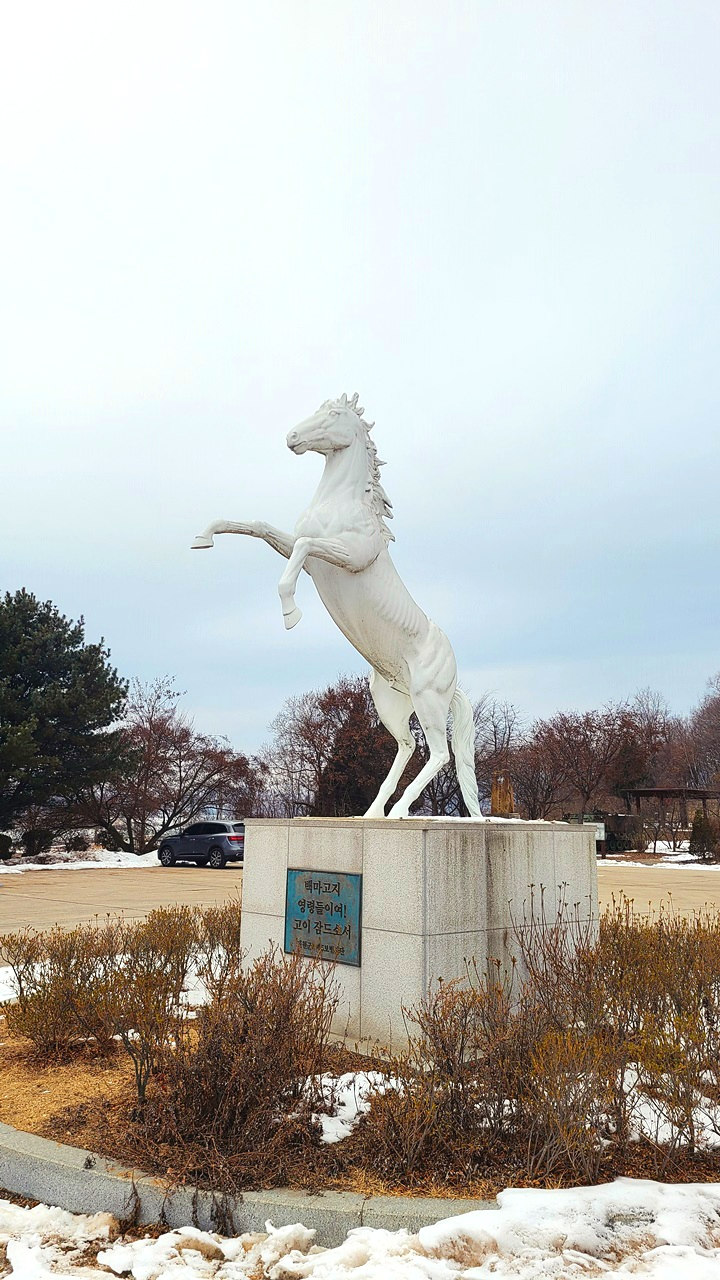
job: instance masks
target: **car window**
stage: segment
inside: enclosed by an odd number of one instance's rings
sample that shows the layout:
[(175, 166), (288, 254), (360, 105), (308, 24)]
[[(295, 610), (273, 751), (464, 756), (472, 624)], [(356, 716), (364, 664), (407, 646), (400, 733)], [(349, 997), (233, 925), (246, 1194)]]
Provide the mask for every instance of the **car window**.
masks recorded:
[(244, 823), (234, 823), (232, 825), (235, 832), (242, 834), (244, 834), (245, 828)]
[(224, 833), (228, 830), (229, 824), (222, 822), (210, 822), (205, 825), (205, 834), (209, 834)]
[(205, 824), (197, 823), (186, 828), (184, 834), (190, 836), (204, 834), (205, 832)]

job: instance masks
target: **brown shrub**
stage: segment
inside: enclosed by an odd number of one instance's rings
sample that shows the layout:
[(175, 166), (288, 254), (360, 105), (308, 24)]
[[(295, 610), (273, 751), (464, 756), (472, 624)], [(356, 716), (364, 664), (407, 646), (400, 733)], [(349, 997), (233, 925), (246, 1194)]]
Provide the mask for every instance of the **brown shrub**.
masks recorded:
[(144, 1106), (149, 1079), (167, 1048), (181, 1040), (186, 1032), (185, 1014), (182, 999), (192, 961), (196, 953), (198, 937), (198, 913), (187, 907), (178, 906), (154, 910), (142, 921), (124, 924), (120, 931), (118, 966), (108, 998), (115, 1029), (132, 1060), (139, 1106)]
[(241, 966), (243, 955), (240, 944), (241, 928), (241, 906), (239, 900), (232, 899), (222, 905), (201, 910), (198, 915), (198, 973), (211, 996), (221, 997), (228, 982)]
[(186, 1171), (207, 1176), (220, 1166), (226, 1178), (241, 1177), (249, 1171), (262, 1180), (283, 1182), (288, 1156), (310, 1140), (317, 1146), (318, 1134), (313, 1131), (312, 1112), (321, 1108), (320, 1091), (312, 1082), (320, 1075), (327, 1055), (330, 1026), (339, 999), (329, 966), (294, 956), (285, 956), (272, 949), (244, 969), (235, 970), (197, 1015), (192, 1036), (181, 1037), (174, 1046), (167, 1041), (160, 1054), (158, 1080), (147, 1105), (146, 1132), (152, 1142), (171, 1149)]
[(522, 995), (514, 1001), (511, 982), (501, 982), (496, 967), (481, 975), (473, 965), (466, 980), (444, 983), (406, 1014), (410, 1040), (408, 1050), (395, 1056), (388, 1066), (392, 1087), (379, 1086), (372, 1092), (372, 1105), (354, 1142), (362, 1161), (379, 1175), (410, 1182), (446, 1176), (474, 1176), (490, 1167), (502, 1142), (511, 1141), (521, 1125), (531, 1022)]
[(18, 993), (17, 1001), (6, 1007), (8, 1029), (14, 1034), (30, 1040), (38, 1053), (45, 1057), (63, 1059), (81, 1044), (92, 1043), (98, 1052), (106, 1054), (114, 1049), (114, 1024), (107, 996), (114, 983), (118, 943), (118, 926), (110, 922), (103, 925), (87, 925), (66, 932), (57, 928), (45, 933), (26, 932), (5, 936), (2, 949), (13, 972)]
[(640, 1109), (651, 1100), (660, 1122), (672, 1136), (658, 1152), (657, 1171), (663, 1177), (675, 1152), (691, 1154), (698, 1149), (698, 1104), (709, 1096), (720, 1102), (719, 1016), (720, 976), (720, 919), (705, 913), (688, 920), (664, 911), (656, 920), (635, 914), (632, 903), (621, 898), (598, 921), (585, 921), (563, 909), (553, 921), (536, 918), (515, 929), (520, 955), (512, 983), (501, 983), (498, 973), (469, 970), (468, 981), (445, 984), (406, 1015), (411, 1036), (409, 1048), (388, 1066), (398, 1085), (395, 1093), (378, 1091), (348, 1150), (371, 1170), (409, 1182), (484, 1175), (495, 1169), (517, 1169), (524, 1180), (591, 1181), (626, 1157), (637, 1135)]
[(611, 1071), (608, 1064), (608, 1046), (591, 1034), (570, 1029), (563, 1032), (549, 1030), (531, 1052), (528, 1072), (533, 1086), (528, 1092), (526, 1104), (527, 1126), (527, 1171), (531, 1178), (560, 1175), (573, 1181), (595, 1182), (599, 1175), (604, 1152), (603, 1137), (611, 1104)]
[[(407, 1015), (409, 1047), (385, 1066), (386, 1082), (375, 1090), (370, 1110), (347, 1141), (320, 1151), (312, 1114), (324, 1108), (315, 1079), (330, 1065), (329, 1026), (338, 1001), (331, 966), (270, 952), (243, 971), (237, 903), (201, 912), (177, 907), (155, 911), (143, 922), (86, 926), (66, 933), (9, 935), (2, 944), (18, 984), (19, 1000), (7, 1008), (8, 1026), (46, 1057), (64, 1058), (82, 1044), (107, 1053), (119, 1036), (135, 1065), (138, 1129), (155, 1161), (194, 1175), (215, 1177), (229, 1187), (245, 1180), (281, 1183), (309, 1148), (318, 1174), (358, 1167), (396, 1183), (464, 1183), (482, 1176), (518, 1181), (586, 1181), (633, 1169), (640, 1112), (654, 1109), (661, 1131), (644, 1143), (645, 1157), (661, 1178), (703, 1148), (703, 1126), (720, 1129), (707, 1100), (720, 1105), (720, 920), (713, 912), (684, 920), (667, 911), (651, 920), (621, 898), (596, 922), (584, 923), (570, 913), (524, 923), (516, 930), (519, 959), (511, 980), (503, 982), (497, 964), (481, 974), (471, 965), (465, 980), (442, 984)], [(183, 995), (194, 963), (211, 996), (192, 1023), (184, 1018)]]

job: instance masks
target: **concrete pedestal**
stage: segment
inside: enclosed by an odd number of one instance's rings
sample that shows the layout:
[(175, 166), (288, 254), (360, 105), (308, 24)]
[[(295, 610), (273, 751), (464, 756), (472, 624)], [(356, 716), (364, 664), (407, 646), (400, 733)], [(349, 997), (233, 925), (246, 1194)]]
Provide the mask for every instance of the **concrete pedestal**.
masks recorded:
[(362, 946), (360, 966), (334, 965), (341, 996), (335, 1029), (352, 1041), (398, 1047), (406, 1037), (401, 1007), (416, 1004), (436, 981), (464, 977), (467, 960), (475, 959), (480, 970), (491, 957), (508, 966), (515, 951), (513, 923), (529, 918), (532, 904), (538, 917), (542, 892), (544, 918), (551, 922), (563, 902), (584, 921), (598, 914), (595, 827), (496, 819), (484, 821), (416, 818), (403, 820), (319, 819), (254, 819), (246, 822), (242, 915), (242, 944), (253, 958), (273, 943), (283, 950), (287, 871), (291, 869), (361, 874), (362, 878)]

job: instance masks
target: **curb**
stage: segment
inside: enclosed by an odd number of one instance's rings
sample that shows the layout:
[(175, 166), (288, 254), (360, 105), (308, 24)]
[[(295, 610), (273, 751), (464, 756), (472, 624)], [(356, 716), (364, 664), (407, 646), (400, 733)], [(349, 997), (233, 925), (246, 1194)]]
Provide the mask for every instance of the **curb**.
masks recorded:
[(468, 1212), (497, 1208), (496, 1202), (459, 1199), (365, 1196), (351, 1192), (329, 1191), (314, 1195), (288, 1189), (244, 1192), (236, 1197), (219, 1195), (192, 1187), (171, 1187), (161, 1179), (128, 1168), (93, 1153), (20, 1131), (0, 1122), (0, 1188), (77, 1213), (107, 1212), (134, 1225), (164, 1224), (173, 1229), (193, 1224), (204, 1230), (233, 1235), (264, 1230), (268, 1219), (277, 1227), (301, 1223), (316, 1231), (316, 1242), (326, 1248), (341, 1244), (350, 1230), (361, 1226), (392, 1231), (405, 1229), (413, 1234), (425, 1225)]

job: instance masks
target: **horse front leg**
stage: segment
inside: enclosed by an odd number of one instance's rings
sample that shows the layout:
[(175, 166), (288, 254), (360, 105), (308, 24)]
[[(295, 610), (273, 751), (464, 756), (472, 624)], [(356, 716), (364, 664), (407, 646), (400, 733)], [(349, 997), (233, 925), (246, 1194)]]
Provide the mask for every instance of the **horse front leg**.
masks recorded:
[(279, 582), (278, 587), (285, 626), (289, 630), (301, 620), (302, 613), (295, 603), (295, 591), (298, 579), (308, 557), (314, 556), (341, 567), (347, 567), (351, 558), (349, 550), (343, 542), (333, 539), (297, 537), (288, 564)]
[(289, 560), (296, 541), (295, 536), (278, 529), (262, 521), (238, 522), (218, 520), (207, 527), (193, 542), (192, 549), (208, 549), (214, 546), (214, 535), (226, 533), (240, 534), (258, 538), (266, 542), (280, 554)]

